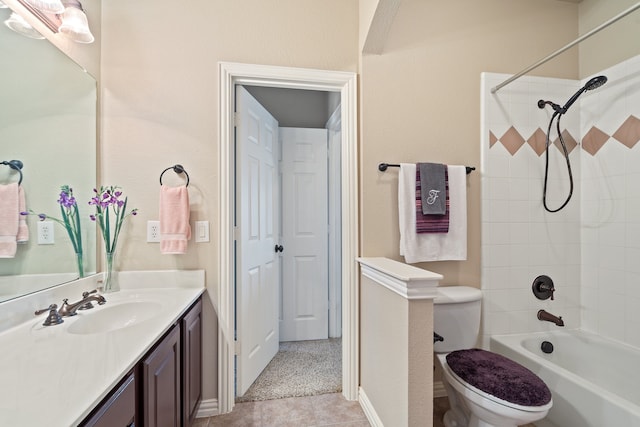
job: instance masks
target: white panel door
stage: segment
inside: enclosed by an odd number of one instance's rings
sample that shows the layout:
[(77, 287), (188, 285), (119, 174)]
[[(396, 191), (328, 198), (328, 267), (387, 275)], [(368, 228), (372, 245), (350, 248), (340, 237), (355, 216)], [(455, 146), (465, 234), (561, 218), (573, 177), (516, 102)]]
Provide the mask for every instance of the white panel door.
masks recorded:
[(243, 87), (237, 86), (236, 91), (236, 273), (237, 364), (236, 395), (242, 396), (278, 351), (279, 343), (278, 321), (279, 265), (274, 249), (278, 238), (279, 214), (277, 157), (278, 149), (278, 123)]
[(280, 341), (292, 341), (322, 339), (328, 338), (328, 240), (327, 129), (279, 128), (282, 153), (282, 223), (283, 247), (280, 337)]

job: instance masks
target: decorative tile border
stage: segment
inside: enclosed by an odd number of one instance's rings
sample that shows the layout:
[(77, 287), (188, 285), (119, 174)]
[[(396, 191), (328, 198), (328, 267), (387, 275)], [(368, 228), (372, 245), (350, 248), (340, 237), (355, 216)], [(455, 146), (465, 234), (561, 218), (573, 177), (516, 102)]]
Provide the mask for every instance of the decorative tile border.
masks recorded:
[[(593, 125), (582, 139), (582, 149), (593, 156), (601, 149), (604, 144), (613, 139), (621, 143), (631, 149), (640, 141), (640, 120), (631, 114), (612, 135), (609, 135)], [(512, 156), (523, 146), (527, 143), (539, 157), (544, 153), (546, 144), (546, 134), (541, 128), (537, 128), (529, 138), (525, 140), (520, 132), (512, 125), (501, 137), (497, 138), (494, 132), (489, 131), (489, 147), (492, 148), (497, 142), (501, 143)], [(570, 154), (580, 143), (565, 129), (561, 133)], [(558, 149), (562, 151), (561, 145), (558, 137), (552, 142)]]

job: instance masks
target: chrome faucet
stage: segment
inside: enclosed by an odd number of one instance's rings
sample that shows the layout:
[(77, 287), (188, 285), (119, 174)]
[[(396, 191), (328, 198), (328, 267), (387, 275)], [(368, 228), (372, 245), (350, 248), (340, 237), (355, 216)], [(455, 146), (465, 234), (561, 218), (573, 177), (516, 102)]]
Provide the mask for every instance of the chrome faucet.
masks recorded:
[(548, 321), (556, 324), (556, 325), (561, 327), (564, 326), (564, 323), (561, 316), (559, 317), (551, 314), (544, 310), (539, 310), (537, 314), (537, 318), (542, 321)]
[(83, 298), (79, 301), (75, 303), (71, 304), (68, 303), (68, 299), (63, 299), (63, 303), (61, 307), (58, 311), (59, 315), (63, 317), (67, 317), (77, 315), (76, 311), (82, 307), (89, 303), (93, 301), (99, 303), (97, 304), (102, 305), (106, 303), (106, 299), (102, 295), (98, 294), (93, 294), (91, 293), (83, 293)]

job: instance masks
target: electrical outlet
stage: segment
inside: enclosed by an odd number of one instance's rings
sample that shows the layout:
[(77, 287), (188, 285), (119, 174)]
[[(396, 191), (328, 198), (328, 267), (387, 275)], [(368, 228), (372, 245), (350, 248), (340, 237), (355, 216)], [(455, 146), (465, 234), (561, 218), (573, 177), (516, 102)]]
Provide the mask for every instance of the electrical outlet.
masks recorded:
[(43, 245), (54, 244), (54, 223), (51, 221), (38, 221), (37, 224), (37, 239), (39, 245)]
[(158, 221), (147, 221), (147, 242), (151, 242), (154, 243), (160, 242), (160, 222)]

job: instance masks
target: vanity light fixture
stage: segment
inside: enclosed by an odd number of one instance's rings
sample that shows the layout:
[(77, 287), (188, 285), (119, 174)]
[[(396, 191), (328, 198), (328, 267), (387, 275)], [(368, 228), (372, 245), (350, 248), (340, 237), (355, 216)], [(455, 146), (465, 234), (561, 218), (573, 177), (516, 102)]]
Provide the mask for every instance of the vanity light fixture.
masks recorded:
[(87, 17), (82, 7), (81, 3), (77, 0), (62, 0), (62, 4), (64, 5), (64, 11), (61, 15), (61, 19), (62, 23), (58, 29), (60, 33), (74, 41), (81, 43), (91, 43), (94, 41), (94, 37), (89, 29)]
[(9, 18), (4, 21), (5, 25), (12, 30), (24, 36), (35, 39), (44, 39), (45, 37), (43, 36), (36, 30), (21, 16), (14, 12), (12, 12)]

